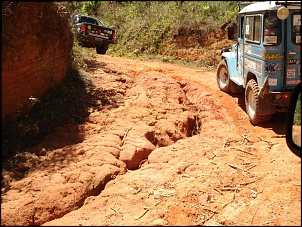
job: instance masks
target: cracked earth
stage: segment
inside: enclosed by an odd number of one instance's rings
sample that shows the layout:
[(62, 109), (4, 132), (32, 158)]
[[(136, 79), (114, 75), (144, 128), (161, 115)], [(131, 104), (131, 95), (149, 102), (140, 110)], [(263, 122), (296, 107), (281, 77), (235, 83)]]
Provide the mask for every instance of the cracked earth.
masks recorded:
[(268, 226), (272, 225), (301, 226), (301, 159), (297, 157), (288, 149), (285, 139), (285, 114), (276, 114), (270, 122), (254, 127), (246, 117), (243, 94), (229, 94), (221, 92), (217, 87), (215, 71), (152, 61), (142, 61), (104, 55), (97, 55), (88, 65), (86, 76), (93, 85), (95, 91), (101, 91), (111, 95), (112, 99), (99, 99), (99, 106), (106, 106), (97, 110), (92, 110), (82, 124), (69, 124), (58, 129), (44, 138), (40, 145), (28, 149), (34, 152), (20, 154), (19, 158), (31, 164), (27, 172), (18, 179), (7, 180), (6, 187), (2, 187), (1, 206), (1, 225), (81, 226), (86, 225), (195, 225), (215, 226), (224, 225)]

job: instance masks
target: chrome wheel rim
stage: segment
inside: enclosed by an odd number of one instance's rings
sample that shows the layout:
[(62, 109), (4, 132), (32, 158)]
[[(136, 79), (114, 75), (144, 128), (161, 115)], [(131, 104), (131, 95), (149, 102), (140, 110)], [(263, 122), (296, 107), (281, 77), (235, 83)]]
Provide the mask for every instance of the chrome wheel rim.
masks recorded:
[(220, 71), (219, 74), (219, 83), (221, 88), (225, 88), (227, 86), (228, 80), (228, 73), (226, 69), (226, 68), (223, 67)]

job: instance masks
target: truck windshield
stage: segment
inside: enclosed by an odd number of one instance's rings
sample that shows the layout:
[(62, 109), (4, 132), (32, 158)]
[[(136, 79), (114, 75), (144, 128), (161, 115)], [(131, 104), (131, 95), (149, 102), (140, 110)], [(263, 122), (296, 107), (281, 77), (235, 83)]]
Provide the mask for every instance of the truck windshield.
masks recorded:
[(106, 26), (101, 20), (97, 19), (95, 20), (98, 21), (99, 25), (104, 26)]
[(87, 17), (82, 17), (79, 19), (79, 23), (89, 23), (93, 24), (98, 25), (98, 23), (95, 19)]
[(268, 12), (264, 15), (264, 39), (263, 41), (264, 45), (279, 45), (281, 42), (281, 20), (277, 18), (277, 17), (276, 13)]

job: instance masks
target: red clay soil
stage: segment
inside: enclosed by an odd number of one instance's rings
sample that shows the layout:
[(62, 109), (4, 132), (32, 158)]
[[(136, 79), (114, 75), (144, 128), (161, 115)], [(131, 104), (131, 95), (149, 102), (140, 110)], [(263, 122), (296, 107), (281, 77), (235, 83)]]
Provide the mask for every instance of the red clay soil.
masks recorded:
[[(7, 187), (2, 187), (1, 206), (1, 225), (86, 226), (99, 225), (169, 225), (242, 226), (301, 226), (301, 159), (297, 157), (288, 149), (285, 139), (285, 114), (278, 114), (273, 117), (271, 122), (255, 126), (250, 123), (245, 111), (243, 94), (226, 94), (217, 88), (215, 71), (207, 71), (201, 68), (186, 67), (154, 61), (142, 61), (104, 55), (98, 55), (89, 65), (87, 75), (97, 90), (111, 94), (114, 99), (108, 100), (108, 108), (92, 111), (84, 123), (79, 125), (71, 124), (61, 128), (46, 137), (40, 145), (32, 149), (37, 149), (36, 155), (25, 153), (19, 156), (26, 162), (35, 163), (20, 180), (8, 180)], [(100, 105), (106, 100), (99, 100)]]

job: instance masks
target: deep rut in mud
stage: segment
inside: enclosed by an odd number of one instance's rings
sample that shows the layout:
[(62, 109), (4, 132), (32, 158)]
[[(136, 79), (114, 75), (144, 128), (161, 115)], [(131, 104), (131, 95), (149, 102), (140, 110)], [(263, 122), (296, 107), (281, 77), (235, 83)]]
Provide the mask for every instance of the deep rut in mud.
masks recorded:
[(236, 97), (221, 92), (216, 88), (215, 73), (192, 68), (154, 62), (145, 62), (107, 56), (97, 56), (96, 62), (90, 66), (89, 76), (93, 82), (95, 90), (111, 95), (97, 99), (98, 106), (93, 109), (83, 123), (78, 125), (67, 125), (46, 137), (37, 149), (46, 149), (46, 155), (38, 156), (36, 165), (31, 168), (21, 180), (11, 182), (9, 189), (2, 194), (1, 219), (2, 225), (175, 225), (292, 225), (301, 224), (301, 187), (300, 178), (301, 162), (287, 149), (283, 135), (284, 127), (277, 121), (255, 127), (250, 124)]

